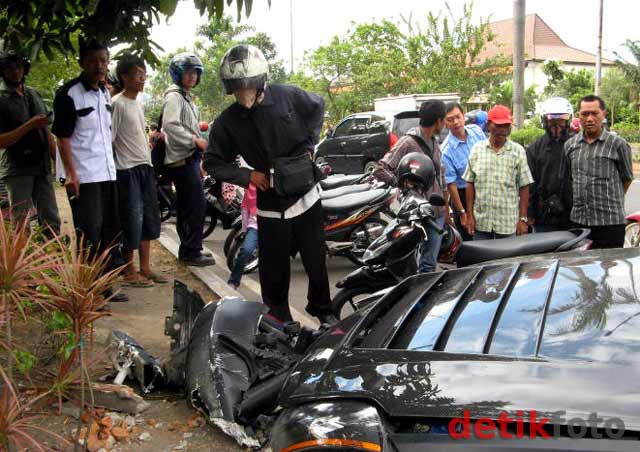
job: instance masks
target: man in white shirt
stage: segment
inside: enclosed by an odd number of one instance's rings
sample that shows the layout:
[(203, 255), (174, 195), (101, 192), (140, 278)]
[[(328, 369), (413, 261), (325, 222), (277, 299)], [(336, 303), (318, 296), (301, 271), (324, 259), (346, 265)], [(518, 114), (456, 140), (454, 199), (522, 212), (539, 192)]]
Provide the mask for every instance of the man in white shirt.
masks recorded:
[[(117, 238), (120, 231), (116, 171), (113, 155), (111, 129), (111, 114), (112, 108), (110, 96), (104, 84), (109, 62), (109, 52), (105, 45), (96, 41), (90, 41), (80, 47), (80, 56), (79, 61), (82, 71), (80, 76), (66, 83), (57, 91), (54, 102), (55, 118), (52, 131), (57, 138), (58, 146), (66, 177), (65, 185), (72, 212), (74, 225), (79, 239), (83, 237), (85, 246), (90, 246), (92, 253), (100, 253), (111, 247), (111, 257), (106, 270), (111, 270), (122, 264)], [(112, 296), (109, 292), (110, 302), (129, 301), (125, 294), (119, 293)]]
[[(155, 178), (149, 148), (147, 144), (146, 123), (142, 106), (136, 99), (139, 93), (143, 91), (146, 78), (146, 68), (144, 62), (138, 57), (128, 54), (119, 60), (116, 70), (118, 79), (123, 91), (113, 97), (112, 134), (116, 168), (120, 208), (124, 259), (127, 267), (123, 279), (123, 285), (133, 287), (150, 287), (156, 283), (168, 283), (167, 279), (161, 275), (153, 272), (150, 266), (150, 241), (158, 238), (160, 234), (160, 215), (155, 184)], [(139, 250), (140, 274), (136, 272), (133, 260), (135, 249)]]

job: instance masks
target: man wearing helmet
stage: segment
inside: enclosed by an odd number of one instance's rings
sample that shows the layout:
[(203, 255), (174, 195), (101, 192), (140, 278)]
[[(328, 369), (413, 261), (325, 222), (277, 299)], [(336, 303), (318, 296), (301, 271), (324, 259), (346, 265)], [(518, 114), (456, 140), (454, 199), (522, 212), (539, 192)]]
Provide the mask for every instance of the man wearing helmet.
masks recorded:
[[(398, 185), (394, 174), (398, 167), (400, 160), (406, 155), (412, 152), (422, 152), (433, 161), (435, 177), (432, 187), (428, 187), (429, 191), (427, 196), (433, 192), (441, 194), (446, 198), (446, 186), (443, 181), (444, 172), (442, 168), (440, 147), (437, 138), (445, 123), (445, 103), (439, 100), (429, 100), (421, 104), (419, 112), (420, 121), (419, 126), (408, 131), (406, 135), (399, 139), (392, 149), (378, 162), (378, 166), (373, 173), (376, 178), (389, 184)], [(419, 271), (424, 272), (430, 272), (436, 270), (437, 260), (442, 238), (433, 228), (428, 227), (427, 233), (428, 239), (422, 244)], [(450, 223), (448, 207), (437, 207), (438, 217), (436, 221), (440, 227), (444, 226), (445, 220)]]
[(537, 232), (569, 229), (572, 200), (568, 169), (563, 152), (565, 142), (568, 140), (570, 123), (573, 115), (573, 109), (568, 100), (560, 97), (553, 97), (543, 102), (541, 109), (541, 122), (546, 133), (527, 148), (527, 159), (534, 181), (529, 188), (529, 205), (528, 214), (529, 224), (533, 225)]
[(166, 147), (165, 164), (168, 176), (175, 185), (177, 200), (176, 204), (177, 216), (176, 228), (180, 239), (179, 260), (189, 265), (200, 266), (214, 265), (215, 261), (211, 255), (202, 253), (202, 235), (206, 203), (203, 190), (200, 170), (201, 154), (207, 147), (207, 141), (200, 135), (199, 112), (191, 96), (191, 91), (199, 82), (203, 72), (203, 66), (198, 56), (187, 53), (180, 53), (173, 57), (170, 64), (169, 71), (174, 83), (165, 93), (162, 117), (162, 127), (165, 134)]
[[(305, 155), (310, 159), (321, 129), (324, 115), (324, 103), (321, 97), (290, 85), (267, 85), (268, 64), (260, 49), (250, 45), (238, 45), (231, 48), (223, 57), (220, 68), (220, 77), (226, 92), (235, 96), (236, 102), (223, 111), (213, 123), (208, 147), (204, 160), (204, 168), (217, 179), (245, 187), (251, 182), (258, 188), (257, 202), (258, 238), (260, 253), (259, 274), (263, 300), (270, 310), (269, 314), (282, 322), (291, 320), (288, 298), (290, 278), (290, 255), (293, 250), (299, 251), (309, 279), (307, 312), (325, 322), (332, 323), (336, 321), (331, 308), (328, 275), (326, 267), (322, 208), (319, 197), (318, 174), (314, 172), (301, 189), (289, 194), (281, 189), (283, 182), (274, 169), (284, 156), (298, 160), (306, 167)], [(238, 153), (254, 170), (238, 167), (235, 162)], [(310, 172), (315, 170), (309, 159)]]
[(60, 222), (51, 174), (50, 155), (55, 155), (55, 142), (47, 127), (49, 121), (43, 101), (37, 92), (24, 84), (30, 68), (29, 60), (12, 51), (6, 51), (0, 58), (0, 75), (4, 83), (0, 87), (0, 153), (0, 176), (7, 188), (11, 207), (16, 220), (23, 221), (32, 203), (36, 206), (40, 224), (49, 227), (55, 232), (59, 232)]

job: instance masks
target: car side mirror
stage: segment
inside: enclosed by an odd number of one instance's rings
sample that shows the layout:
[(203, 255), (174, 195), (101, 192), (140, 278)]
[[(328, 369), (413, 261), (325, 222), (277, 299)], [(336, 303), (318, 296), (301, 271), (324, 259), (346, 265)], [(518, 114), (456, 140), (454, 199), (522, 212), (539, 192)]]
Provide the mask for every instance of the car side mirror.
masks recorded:
[(433, 206), (444, 206), (445, 204), (444, 198), (440, 194), (436, 193), (432, 193), (429, 198), (429, 203)]

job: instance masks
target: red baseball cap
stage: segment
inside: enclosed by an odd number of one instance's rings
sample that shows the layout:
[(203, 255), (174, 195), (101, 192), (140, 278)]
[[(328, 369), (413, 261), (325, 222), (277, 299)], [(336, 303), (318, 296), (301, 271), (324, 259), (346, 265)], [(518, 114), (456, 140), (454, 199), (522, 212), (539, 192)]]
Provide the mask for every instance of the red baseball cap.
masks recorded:
[(512, 115), (511, 110), (507, 107), (503, 105), (497, 105), (488, 111), (488, 117), (487, 119), (495, 124), (512, 124)]

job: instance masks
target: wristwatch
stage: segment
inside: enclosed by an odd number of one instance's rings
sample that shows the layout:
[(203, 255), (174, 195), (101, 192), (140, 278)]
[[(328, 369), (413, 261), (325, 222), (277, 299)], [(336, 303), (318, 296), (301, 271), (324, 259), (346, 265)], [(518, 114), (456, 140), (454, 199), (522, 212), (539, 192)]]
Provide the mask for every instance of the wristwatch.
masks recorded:
[(458, 213), (463, 214), (467, 213), (466, 212), (466, 210), (464, 209), (460, 209), (458, 212)]
[(519, 218), (519, 221), (524, 222), (526, 225), (528, 222), (528, 217), (524, 216)]

